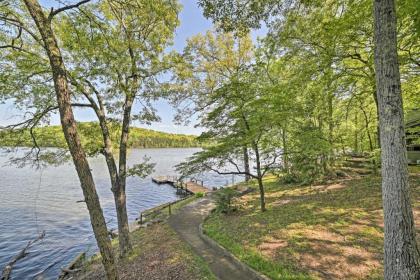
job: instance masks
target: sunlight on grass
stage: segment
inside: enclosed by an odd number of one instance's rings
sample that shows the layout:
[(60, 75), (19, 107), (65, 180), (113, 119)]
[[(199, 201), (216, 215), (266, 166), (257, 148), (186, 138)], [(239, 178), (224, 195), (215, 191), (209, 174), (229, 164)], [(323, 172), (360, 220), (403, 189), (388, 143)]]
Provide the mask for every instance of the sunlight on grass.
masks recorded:
[[(204, 228), (207, 234), (236, 255), (240, 259), (259, 271), (274, 279), (380, 279), (382, 274), (383, 219), (381, 199), (380, 178), (373, 176), (316, 186), (281, 185), (275, 177), (271, 176), (265, 181), (267, 196), (268, 211), (263, 213), (258, 210), (259, 197), (257, 191), (235, 200), (239, 210), (235, 213), (228, 215), (215, 213), (206, 221)], [(417, 227), (420, 223), (420, 176), (412, 176), (410, 180)]]

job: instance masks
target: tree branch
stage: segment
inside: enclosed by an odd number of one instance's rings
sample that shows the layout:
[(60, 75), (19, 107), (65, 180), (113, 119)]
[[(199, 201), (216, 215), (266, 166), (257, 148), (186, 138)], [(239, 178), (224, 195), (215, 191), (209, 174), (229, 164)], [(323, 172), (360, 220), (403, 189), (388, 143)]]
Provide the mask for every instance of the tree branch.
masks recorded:
[(86, 3), (90, 2), (90, 0), (83, 0), (77, 3), (72, 5), (68, 5), (57, 9), (55, 11), (52, 7), (51, 10), (51, 11), (48, 17), (49, 21), (50, 20), (56, 15), (59, 13), (70, 9), (77, 8), (82, 5)]
[(268, 171), (270, 170), (272, 165), (275, 164), (277, 159), (277, 158), (281, 155), (277, 154), (273, 157), (273, 160), (269, 163), (265, 165), (264, 170), (262, 174), (263, 178), (267, 172)]
[(220, 175), (248, 175), (256, 179), (258, 179), (258, 176), (255, 175), (247, 172), (223, 172), (216, 169), (206, 164), (203, 164), (203, 166), (212, 171), (215, 172)]
[(18, 261), (23, 258), (28, 254), (27, 251), (33, 244), (40, 240), (44, 238), (45, 234), (45, 231), (43, 231), (36, 239), (29, 241), (27, 245), (8, 263), (7, 263), (2, 272), (1, 280), (6, 280), (10, 279), (10, 275), (12, 271), (14, 264)]

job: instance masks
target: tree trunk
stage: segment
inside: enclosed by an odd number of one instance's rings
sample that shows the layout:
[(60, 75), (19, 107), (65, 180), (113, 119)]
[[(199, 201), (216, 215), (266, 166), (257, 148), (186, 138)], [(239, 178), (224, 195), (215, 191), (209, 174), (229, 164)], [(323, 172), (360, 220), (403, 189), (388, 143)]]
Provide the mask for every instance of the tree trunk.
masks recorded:
[(328, 171), (329, 173), (331, 169), (335, 162), (335, 158), (334, 151), (335, 153), (334, 146), (334, 129), (335, 129), (334, 125), (333, 106), (334, 96), (333, 92), (330, 91), (328, 95), (328, 139), (329, 143), (328, 156)]
[(92, 226), (97, 243), (102, 256), (102, 262), (104, 266), (108, 280), (118, 279), (118, 277), (110, 240), (109, 240), (107, 228), (89, 165), (80, 141), (75, 122), (70, 100), (70, 94), (68, 86), (66, 72), (61, 53), (51, 26), (51, 21), (47, 18), (37, 0), (24, 0), (25, 4), (28, 10), (35, 22), (44, 42), (44, 47), (48, 55), (52, 71), (62, 127), (81, 185), (91, 221)]
[(359, 151), (359, 145), (358, 141), (359, 143), (358, 136), (358, 112), (355, 112), (355, 121), (354, 119), (355, 124), (354, 139), (354, 152), (357, 154)]
[(382, 189), (384, 216), (384, 279), (389, 280), (393, 279), (410, 280), (420, 279), (420, 253), (416, 243), (414, 222), (410, 199), (407, 164), (403, 111), (397, 50), (396, 17), (395, 4), (393, 0), (375, 0), (374, 6), (375, 66), (378, 104), (379, 111), (382, 169)]
[(247, 146), (244, 146), (243, 148), (244, 164), (244, 169), (245, 173), (248, 173), (245, 176), (245, 180), (247, 183), (250, 179), (251, 178), (249, 174), (250, 174), (249, 158)]
[(266, 211), (265, 202), (265, 195), (264, 188), (263, 184), (262, 177), (258, 177), (258, 183), (260, 195), (260, 207), (262, 212)]
[(114, 199), (116, 207), (117, 215), (118, 226), (119, 234), (118, 232), (119, 242), (119, 253), (120, 257), (124, 257), (128, 255), (132, 248), (129, 237), (129, 231), (128, 218), (126, 206), (126, 194), (124, 189), (120, 186), (117, 190), (113, 192), (114, 194)]
[(289, 158), (288, 153), (289, 153), (288, 149), (287, 140), (286, 129), (282, 128), (282, 133), (281, 131), (282, 139), (283, 152), (282, 159), (284, 169), (288, 175), (290, 173), (289, 160)]
[[(134, 94), (127, 94), (124, 106), (124, 111), (121, 135), (119, 151), (119, 186), (118, 190), (114, 194), (117, 212), (117, 216), (119, 228), (119, 235), (120, 255), (125, 256), (131, 249), (131, 245), (129, 240), (129, 236), (128, 217), (126, 207), (126, 188), (127, 156), (128, 141), (130, 124), (131, 116), (131, 111), (134, 99)], [(137, 79), (136, 77), (133, 79)]]
[(370, 124), (368, 116), (366, 112), (362, 103), (361, 101), (360, 103), (360, 108), (363, 114), (365, 122), (365, 130), (366, 130), (369, 142), (369, 150), (371, 154), (370, 157), (371, 157), (372, 169), (374, 174), (377, 175), (377, 166), (375, 157), (374, 152), (374, 146), (372, 137), (370, 132), (369, 125)]
[[(377, 112), (376, 117), (377, 122), (376, 129), (376, 137), (377, 145), (380, 149), (380, 131), (379, 114), (379, 108), (377, 92), (376, 85), (374, 81), (373, 90), (373, 95)], [(376, 77), (376, 75), (374, 72), (374, 76)]]
[(106, 161), (111, 180), (111, 189), (113, 193), (116, 209), (118, 229), (119, 247), (119, 253), (120, 257), (124, 257), (130, 252), (131, 248), (129, 233), (128, 217), (126, 207), (125, 181), (124, 184), (124, 188), (121, 187), (121, 181), (112, 150), (112, 143), (110, 135), (104, 114), (104, 110), (101, 105), (99, 120), (102, 132), (105, 145), (104, 150), (104, 154)]
[(256, 155), (256, 161), (257, 177), (259, 187), (260, 199), (260, 207), (262, 212), (266, 211), (265, 202), (265, 193), (262, 179), (261, 165), (259, 151), (258, 145), (255, 143), (253, 143), (255, 155)]
[[(89, 93), (82, 90), (83, 95), (88, 99), (98, 118), (101, 129), (103, 139), (104, 147), (102, 151), (106, 161), (111, 183), (111, 190), (113, 193), (117, 217), (119, 244), (120, 249), (119, 252), (120, 257), (124, 257), (131, 249), (129, 238), (129, 230), (125, 199), (125, 192), (121, 192), (120, 183), (120, 178), (116, 163), (112, 149), (112, 141), (108, 126), (103, 98), (97, 90), (89, 83), (96, 96), (97, 102), (93, 97), (89, 95)], [(76, 86), (82, 87), (76, 84)]]

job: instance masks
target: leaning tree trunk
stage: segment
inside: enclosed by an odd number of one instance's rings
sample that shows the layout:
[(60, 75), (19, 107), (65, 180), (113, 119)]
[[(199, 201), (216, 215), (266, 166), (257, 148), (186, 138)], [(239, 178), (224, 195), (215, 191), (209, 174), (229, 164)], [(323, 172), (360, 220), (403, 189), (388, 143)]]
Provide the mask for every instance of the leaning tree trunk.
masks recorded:
[(102, 256), (102, 261), (106, 271), (107, 279), (110, 280), (118, 279), (118, 277), (113, 254), (110, 240), (109, 240), (107, 228), (93, 179), (90, 168), (79, 138), (70, 101), (70, 94), (67, 81), (66, 72), (62, 57), (54, 34), (51, 25), (51, 21), (44, 13), (37, 0), (25, 0), (26, 7), (34, 20), (41, 35), (44, 43), (44, 47), (48, 55), (52, 71), (54, 84), (59, 108), (62, 127), (81, 185), (91, 221), (92, 226), (96, 240)]
[(382, 169), (382, 189), (384, 216), (384, 279), (389, 280), (393, 279), (410, 280), (420, 279), (420, 253), (416, 243), (414, 222), (410, 199), (407, 164), (403, 111), (399, 69), (397, 53), (396, 18), (395, 4), (393, 0), (374, 0), (375, 59), (376, 81), (379, 111)]

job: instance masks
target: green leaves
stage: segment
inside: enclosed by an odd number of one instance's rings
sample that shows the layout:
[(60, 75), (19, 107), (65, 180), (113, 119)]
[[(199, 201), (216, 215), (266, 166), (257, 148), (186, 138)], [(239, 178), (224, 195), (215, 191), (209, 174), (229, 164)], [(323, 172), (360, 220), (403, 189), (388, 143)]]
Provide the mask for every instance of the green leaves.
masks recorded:
[(151, 174), (154, 171), (155, 163), (151, 163), (149, 162), (151, 158), (146, 156), (143, 158), (143, 162), (136, 164), (135, 164), (127, 170), (127, 176), (137, 176), (141, 178), (144, 178)]
[(232, 201), (236, 195), (237, 197), (239, 193), (235, 190), (231, 188), (225, 188), (218, 190), (215, 194), (216, 207), (216, 211), (217, 211), (224, 214), (228, 214), (238, 209), (233, 205)]

